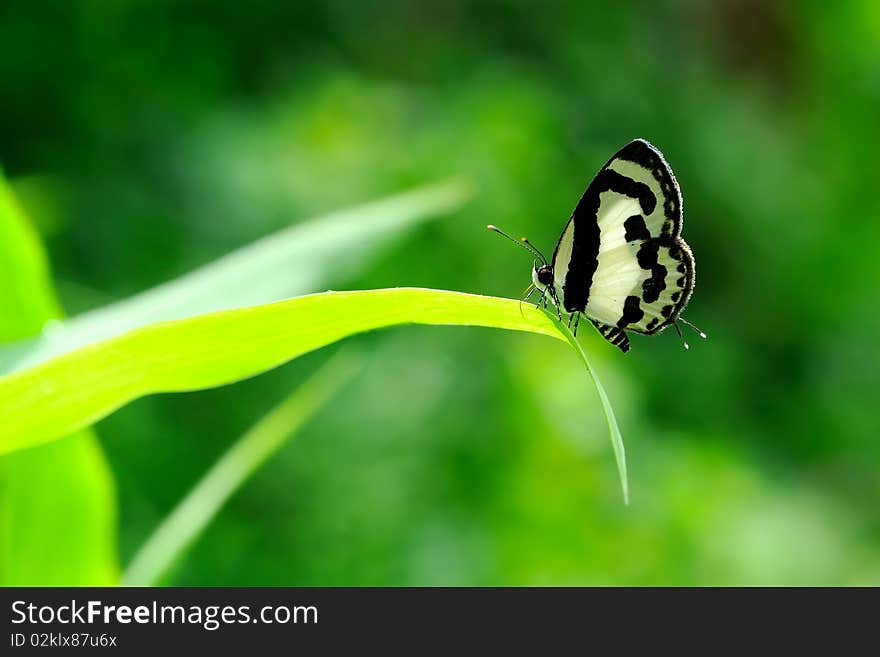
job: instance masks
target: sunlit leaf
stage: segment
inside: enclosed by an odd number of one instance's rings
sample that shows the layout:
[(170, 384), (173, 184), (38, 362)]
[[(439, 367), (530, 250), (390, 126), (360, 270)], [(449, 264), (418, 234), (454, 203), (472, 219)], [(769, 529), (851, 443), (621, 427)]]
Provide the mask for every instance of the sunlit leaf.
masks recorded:
[[(93, 431), (84, 428), (51, 443), (0, 458), (0, 585), (109, 585), (117, 580), (116, 543), (116, 505), (114, 485), (103, 453)], [(0, 173), (0, 264), (3, 278), (0, 282), (0, 342), (36, 334), (47, 319), (59, 316), (59, 309), (52, 290), (46, 259), (38, 239)]]
[[(265, 305), (225, 311), (149, 326), (69, 353), (35, 367), (0, 379), (0, 405), (6, 421), (0, 427), (0, 452), (8, 452), (40, 444), (97, 421), (132, 400), (154, 393), (191, 391), (224, 385), (247, 378), (354, 334), (395, 325), (412, 323), (440, 325), (479, 326), (529, 332), (569, 341), (574, 339), (549, 315), (532, 306), (522, 306), (514, 300), (429, 289), (397, 288), (378, 290), (316, 294)], [(613, 415), (606, 406), (606, 416), (613, 435), (617, 428)]]

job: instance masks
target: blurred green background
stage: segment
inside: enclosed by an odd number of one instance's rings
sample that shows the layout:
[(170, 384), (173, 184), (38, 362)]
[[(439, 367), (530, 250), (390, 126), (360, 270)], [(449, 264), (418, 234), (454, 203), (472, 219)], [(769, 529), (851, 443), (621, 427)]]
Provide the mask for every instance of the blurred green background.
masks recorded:
[[(584, 342), (611, 395), (629, 451), (632, 506), (624, 506), (598, 400), (568, 347), (534, 336), (475, 329), (404, 327), (354, 338), (368, 355), (365, 369), (231, 501), (165, 581), (169, 585), (766, 585), (880, 584), (880, 5), (870, 0), (835, 2), (255, 2), (6, 0), (0, 5), (0, 163), (47, 249), (59, 301), (70, 316), (153, 287), (300, 219), (456, 175), (476, 190), (472, 201), (459, 211), (421, 226), (365, 271), (339, 284), (346, 289), (415, 285), (515, 297), (529, 280), (530, 259), (486, 232), (491, 221), (551, 251), (571, 209), (602, 162), (633, 137), (646, 137), (663, 151), (677, 173), (685, 200), (684, 236), (693, 247), (698, 270), (696, 291), (686, 316), (708, 332), (710, 339), (683, 351), (674, 335), (635, 338), (625, 357), (586, 329)], [(231, 443), (329, 357), (317, 352), (259, 378), (209, 392), (144, 398), (96, 425), (105, 459), (86, 435), (2, 459), (5, 497), (57, 488), (47, 507), (63, 522), (67, 494), (94, 491), (76, 531), (117, 535), (121, 565)], [(107, 569), (64, 575), (65, 539), (46, 538), (45, 555), (9, 581), (99, 583), (112, 578), (115, 545), (105, 546)], [(4, 341), (31, 335), (39, 326), (0, 329)], [(57, 450), (89, 451), (89, 469)], [(27, 459), (44, 459), (40, 477), (30, 477)], [(4, 540), (20, 528), (6, 514)]]

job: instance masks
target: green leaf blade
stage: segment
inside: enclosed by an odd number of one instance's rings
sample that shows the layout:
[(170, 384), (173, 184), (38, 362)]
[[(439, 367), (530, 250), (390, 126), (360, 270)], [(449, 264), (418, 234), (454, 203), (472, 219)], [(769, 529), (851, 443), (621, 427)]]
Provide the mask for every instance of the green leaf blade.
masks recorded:
[[(47, 444), (0, 457), (0, 586), (56, 586), (111, 585), (119, 579), (116, 549), (116, 495), (114, 481), (104, 454), (93, 431), (85, 428)], [(4, 177), (0, 172), (0, 261), (4, 275), (0, 290), (0, 343), (36, 335), (47, 320), (58, 317), (61, 312), (52, 286), (48, 263), (39, 238)], [(0, 424), (4, 416), (0, 407)]]
[(512, 300), (445, 291), (410, 288), (323, 293), (260, 306), (237, 309), (152, 325), (69, 353), (41, 365), (0, 379), (0, 405), (5, 421), (0, 428), (0, 454), (51, 440), (65, 433), (92, 424), (132, 400), (149, 394), (198, 390), (237, 382), (278, 366), (294, 358), (358, 333), (405, 323), (494, 327), (538, 333), (564, 339), (550, 318), (530, 305), (521, 307)]
[(609, 430), (625, 504), (629, 505), (629, 492), (625, 445), (609, 398), (583, 348), (569, 329), (560, 322), (558, 326), (568, 342), (578, 354), (586, 369), (598, 393)]
[(301, 355), (359, 333), (401, 324), (476, 326), (530, 332), (569, 342), (578, 352), (599, 392), (614, 444), (625, 497), (627, 493), (625, 455), (611, 405), (582, 349), (568, 330), (548, 314), (513, 300), (448, 291), (416, 288), (397, 288), (377, 290), (315, 294), (265, 305), (225, 311), (149, 326), (72, 352), (28, 370), (0, 378), (0, 406), (6, 420), (0, 428), (0, 453), (37, 445), (94, 422), (134, 399), (150, 394), (198, 390), (232, 383), (262, 373)]

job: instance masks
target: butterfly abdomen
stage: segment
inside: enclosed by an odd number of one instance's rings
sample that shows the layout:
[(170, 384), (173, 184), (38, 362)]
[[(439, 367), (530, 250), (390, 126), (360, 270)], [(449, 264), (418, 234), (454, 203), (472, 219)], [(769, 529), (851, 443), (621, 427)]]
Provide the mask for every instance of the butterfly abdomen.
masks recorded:
[(613, 345), (618, 347), (625, 353), (629, 351), (630, 347), (630, 342), (624, 330), (618, 327), (600, 323), (595, 320), (591, 320), (594, 325), (598, 330), (601, 335)]

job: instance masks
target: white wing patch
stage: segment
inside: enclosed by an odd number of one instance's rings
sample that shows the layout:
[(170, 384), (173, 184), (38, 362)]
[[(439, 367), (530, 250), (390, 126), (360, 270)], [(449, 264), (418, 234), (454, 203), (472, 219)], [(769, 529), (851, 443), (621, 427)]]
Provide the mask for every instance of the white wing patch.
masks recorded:
[(589, 317), (614, 327), (623, 314), (625, 301), (641, 283), (645, 272), (638, 265), (633, 249), (627, 243), (605, 251), (600, 251), (598, 268), (594, 276), (588, 303), (584, 312)]
[(694, 285), (694, 262), (689, 247), (680, 239), (652, 238), (648, 240), (624, 244), (600, 254), (600, 265), (596, 273), (585, 314), (592, 319), (628, 330), (649, 334), (657, 332), (676, 318), (688, 301)]
[[(563, 298), (563, 291), (568, 264), (571, 260), (575, 226), (573, 218), (569, 220), (557, 245), (553, 260), (554, 264), (554, 275), (557, 294), (559, 298)], [(556, 263), (565, 263), (565, 266), (561, 266)]]
[(671, 236), (676, 223), (680, 226), (680, 219), (681, 201), (677, 185), (670, 169), (666, 168), (669, 175), (668, 179), (635, 162), (621, 159), (614, 159), (608, 164), (608, 168), (637, 182), (647, 185), (658, 201), (653, 211), (644, 217), (649, 232), (652, 237), (658, 237), (664, 235)]

